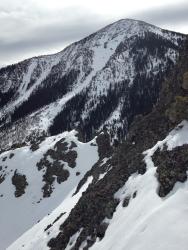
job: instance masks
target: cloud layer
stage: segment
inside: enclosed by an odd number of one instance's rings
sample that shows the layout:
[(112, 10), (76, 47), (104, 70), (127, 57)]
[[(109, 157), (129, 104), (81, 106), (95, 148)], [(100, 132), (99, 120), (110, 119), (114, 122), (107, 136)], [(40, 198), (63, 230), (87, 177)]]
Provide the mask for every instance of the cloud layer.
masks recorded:
[[(119, 5), (113, 15), (110, 15), (105, 12), (105, 5), (103, 5), (103, 9), (101, 10), (100, 5), (89, 8), (83, 5), (73, 4), (69, 6), (63, 3), (64, 1), (53, 0), (54, 5), (51, 5), (52, 1), (46, 0), (30, 0), (26, 1), (22, 0), (1, 0), (0, 5), (0, 62), (0, 66), (6, 64), (13, 63), (28, 57), (46, 53), (50, 53), (58, 51), (62, 49), (67, 45), (84, 37), (110, 23), (116, 20), (129, 17), (146, 21), (153, 24), (158, 25), (164, 28), (171, 29), (182, 32), (188, 33), (188, 5), (187, 1), (175, 1), (170, 5), (160, 5), (150, 8), (147, 5), (139, 12), (139, 6), (129, 10), (129, 4), (123, 5), (124, 1), (116, 0)], [(78, 0), (77, 3), (85, 2), (82, 0)], [(106, 10), (108, 10), (108, 5), (106, 5)]]
[[(152, 9), (148, 9), (148, 10), (142, 12), (138, 12), (133, 15), (134, 16), (142, 20), (146, 20), (146, 21), (154, 23), (158, 25), (163, 25), (167, 26), (170, 25), (174, 25), (174, 27), (181, 25), (188, 25), (188, 2), (186, 1), (187, 2), (178, 3), (170, 6), (168, 5), (164, 7), (160, 7)], [(187, 32), (188, 34), (188, 29)]]

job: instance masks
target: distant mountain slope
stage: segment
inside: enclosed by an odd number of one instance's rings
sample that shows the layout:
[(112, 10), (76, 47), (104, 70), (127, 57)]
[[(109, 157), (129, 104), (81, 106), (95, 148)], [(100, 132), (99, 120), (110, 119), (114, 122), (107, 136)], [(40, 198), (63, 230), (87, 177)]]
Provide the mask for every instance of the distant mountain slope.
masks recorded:
[(104, 126), (109, 128), (112, 138), (121, 139), (125, 137), (129, 126), (136, 114), (145, 114), (151, 111), (158, 98), (161, 83), (169, 70), (175, 63), (182, 43), (185, 38), (185, 35), (163, 30), (152, 25), (140, 21), (125, 19), (112, 24), (87, 37), (84, 39), (71, 45), (62, 51), (54, 55), (37, 57), (26, 60), (15, 65), (0, 69), (0, 117), (1, 125), (0, 134), (3, 139), (1, 142), (1, 147), (5, 147), (9, 144), (20, 142), (25, 140), (33, 131), (41, 133), (44, 131), (49, 134), (54, 135), (58, 133), (76, 128), (82, 132), (84, 141), (90, 140), (94, 135), (96, 131), (101, 130)]

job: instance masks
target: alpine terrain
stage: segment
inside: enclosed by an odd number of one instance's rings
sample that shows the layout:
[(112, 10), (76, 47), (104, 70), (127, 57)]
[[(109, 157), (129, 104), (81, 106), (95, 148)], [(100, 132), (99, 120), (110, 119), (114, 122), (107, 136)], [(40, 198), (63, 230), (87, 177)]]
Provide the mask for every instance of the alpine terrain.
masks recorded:
[(126, 19), (122, 19), (69, 46), (57, 54), (32, 58), (0, 69), (0, 241), (0, 250), (85, 250), (89, 249), (94, 250), (186, 250), (188, 243), (188, 183), (187, 179), (188, 167), (188, 36), (159, 28), (141, 21)]

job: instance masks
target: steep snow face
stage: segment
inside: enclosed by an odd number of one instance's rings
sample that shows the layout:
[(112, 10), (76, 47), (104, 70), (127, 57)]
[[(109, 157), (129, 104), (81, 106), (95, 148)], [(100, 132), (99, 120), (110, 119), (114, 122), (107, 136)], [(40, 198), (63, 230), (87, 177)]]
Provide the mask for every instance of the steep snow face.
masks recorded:
[[(27, 100), (34, 90), (36, 90), (48, 75), (52, 69), (53, 66), (57, 64), (60, 61), (61, 55), (57, 54), (52, 56), (44, 56), (36, 58), (29, 59), (22, 62), (16, 65), (10, 66), (6, 69), (2, 69), (1, 76), (1, 83), (0, 87), (1, 93), (6, 93), (13, 89), (17, 91), (16, 92), (10, 106), (6, 106), (3, 110), (4, 112), (11, 111), (17, 106), (18, 106), (26, 100)], [(0, 114), (3, 115), (3, 113)]]
[(97, 147), (94, 139), (93, 141), (86, 143), (82, 143), (77, 139), (75, 131), (62, 133), (57, 136), (49, 137), (42, 142), (34, 149), (27, 146), (5, 152), (0, 155), (0, 201), (1, 205), (0, 222), (0, 249), (3, 250), (27, 230), (53, 211), (68, 195), (76, 186), (90, 168), (95, 164), (98, 159)]
[[(53, 135), (76, 127), (83, 128), (86, 140), (92, 138), (94, 131), (99, 130), (105, 125), (109, 127), (113, 132), (113, 136), (125, 137), (128, 125), (136, 114), (148, 112), (157, 100), (161, 82), (170, 66), (174, 64), (179, 53), (180, 46), (185, 36), (177, 33), (162, 30), (156, 27), (140, 21), (126, 19), (119, 21), (104, 28), (84, 39), (71, 45), (61, 52), (55, 55), (33, 58), (20, 63), (0, 70), (0, 101), (1, 136), (4, 138), (3, 143), (22, 140), (31, 133), (32, 127), (36, 128), (40, 131), (48, 131)], [(112, 118), (115, 112), (119, 118), (117, 124)], [(23, 127), (27, 128), (23, 134)], [(4, 126), (6, 124), (6, 134)], [(11, 135), (8, 139), (7, 134)], [(5, 146), (1, 143), (1, 147)]]
[[(100, 241), (96, 242), (93, 247), (91, 247), (92, 250), (109, 249), (114, 249), (121, 250), (125, 249), (134, 250), (143, 250), (147, 249), (162, 250), (171, 250), (186, 249), (188, 242), (186, 235), (188, 228), (188, 226), (186, 222), (188, 218), (187, 209), (187, 195), (188, 181), (182, 184), (176, 183), (174, 189), (170, 192), (168, 196), (164, 198), (160, 198), (157, 193), (158, 187), (158, 182), (156, 178), (156, 169), (152, 160), (153, 155), (157, 149), (163, 149), (164, 146), (167, 146), (168, 150), (172, 150), (176, 147), (180, 147), (184, 144), (188, 144), (188, 122), (184, 122), (180, 125), (184, 127), (173, 130), (163, 141), (159, 141), (154, 147), (144, 152), (147, 169), (146, 173), (142, 175), (135, 174), (130, 177), (124, 186), (115, 195), (115, 197), (121, 200), (121, 201), (111, 221), (108, 221), (109, 225), (104, 238)], [(121, 205), (126, 197), (130, 197), (129, 205), (126, 208)], [(136, 193), (136, 197), (132, 195)]]
[[(177, 183), (172, 191), (164, 198), (159, 197), (157, 193), (159, 184), (156, 177), (156, 169), (152, 157), (157, 150), (162, 150), (166, 147), (169, 151), (188, 143), (188, 122), (184, 121), (167, 136), (164, 140), (159, 142), (151, 148), (144, 152), (145, 160), (147, 167), (146, 173), (142, 175), (138, 174), (131, 175), (123, 187), (115, 194), (115, 198), (121, 200), (112, 218), (113, 219), (105, 219), (104, 222), (109, 225), (103, 239), (98, 241), (90, 248), (94, 250), (107, 250), (114, 249), (121, 250), (125, 249), (134, 250), (143, 250), (147, 249), (164, 250), (172, 250), (186, 249), (188, 244), (187, 235), (188, 226), (186, 222), (188, 218), (187, 211), (187, 195), (188, 181), (181, 183)], [(30, 250), (37, 249), (44, 250), (48, 249), (47, 244), (48, 240), (57, 235), (59, 231), (59, 227), (67, 217), (66, 213), (57, 221), (53, 223), (56, 218), (61, 214), (68, 211), (72, 204), (81, 197), (81, 194), (91, 180), (89, 179), (76, 196), (69, 195), (67, 199), (47, 217), (46, 217), (12, 244), (8, 249), (23, 249)], [(66, 249), (72, 249), (74, 246), (78, 237), (82, 230), (82, 228), (71, 237)], [(88, 243), (83, 241), (79, 249), (82, 250)], [(127, 206), (123, 205), (125, 199), (129, 199)], [(87, 240), (90, 240), (89, 235)]]

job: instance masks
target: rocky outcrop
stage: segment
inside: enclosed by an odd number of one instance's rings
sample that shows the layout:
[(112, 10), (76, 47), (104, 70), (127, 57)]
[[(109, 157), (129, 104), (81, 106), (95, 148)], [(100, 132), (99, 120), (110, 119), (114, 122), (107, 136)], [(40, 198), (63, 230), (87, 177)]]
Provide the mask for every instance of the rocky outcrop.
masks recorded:
[(68, 179), (69, 175), (69, 171), (65, 167), (65, 163), (67, 163), (69, 168), (74, 168), (76, 165), (77, 152), (72, 149), (76, 147), (76, 144), (73, 142), (71, 142), (69, 147), (68, 144), (64, 138), (63, 138), (56, 143), (53, 148), (48, 150), (37, 164), (37, 167), (39, 171), (43, 169), (45, 173), (44, 173), (43, 177), (44, 185), (42, 188), (43, 193), (43, 197), (49, 197), (53, 191), (53, 186), (55, 179), (60, 184)]
[(108, 135), (107, 131), (105, 131), (103, 132), (97, 136), (96, 141), (96, 142), (98, 146), (98, 151), (100, 159), (102, 159), (106, 157), (107, 157), (107, 158), (111, 156), (112, 152), (112, 146), (111, 146), (109, 134)]
[(45, 183), (43, 187), (42, 186), (43, 193), (43, 197), (45, 198), (50, 196), (53, 191), (53, 184), (55, 180), (56, 179), (59, 184), (60, 184), (68, 179), (69, 175), (69, 171), (63, 168), (64, 165), (59, 163), (60, 162), (55, 162), (51, 165), (49, 165), (49, 162), (45, 162), (48, 163), (45, 165), (46, 169), (46, 171), (44, 175), (43, 176), (43, 180)]
[(160, 197), (165, 197), (173, 188), (177, 181), (178, 182), (185, 182), (187, 178), (188, 162), (188, 146), (186, 145), (182, 145), (184, 146), (178, 147), (170, 151), (169, 152), (166, 148), (161, 151), (161, 149), (154, 153), (153, 160), (157, 169), (157, 178), (159, 182), (159, 188), (158, 193)]
[(12, 177), (12, 184), (14, 185), (16, 189), (15, 193), (15, 197), (19, 197), (23, 195), (25, 192), (25, 190), (28, 184), (26, 178), (26, 176), (21, 174), (16, 171), (18, 170), (15, 170), (14, 175)]

